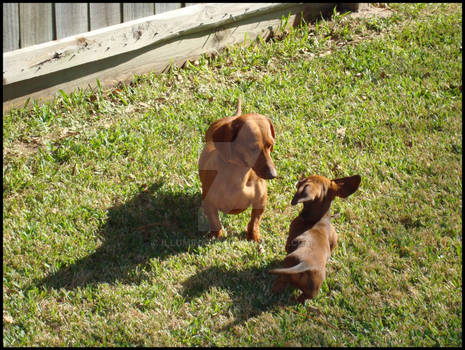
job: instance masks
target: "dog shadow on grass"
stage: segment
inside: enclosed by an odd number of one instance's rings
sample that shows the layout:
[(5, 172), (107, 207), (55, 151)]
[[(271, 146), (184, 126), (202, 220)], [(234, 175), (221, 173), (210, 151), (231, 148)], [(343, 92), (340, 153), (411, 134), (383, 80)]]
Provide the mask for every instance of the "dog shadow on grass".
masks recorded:
[(235, 270), (234, 267), (218, 266), (213, 266), (201, 271), (183, 282), (183, 296), (187, 302), (208, 293), (213, 288), (225, 290), (231, 299), (231, 306), (228, 311), (234, 316), (234, 320), (228, 322), (224, 325), (219, 327), (218, 331), (224, 331), (244, 322), (250, 318), (259, 316), (262, 313), (268, 311), (276, 311), (283, 307), (298, 305), (292, 288), (288, 288), (277, 294), (272, 294), (272, 285), (276, 279), (276, 275), (270, 275), (269, 270), (280, 266), (280, 261), (275, 260), (264, 266), (258, 267), (252, 267), (239, 270)]
[(201, 231), (206, 230), (201, 208), (201, 197), (200, 192), (191, 194), (183, 192), (175, 192), (163, 190), (161, 182), (156, 182), (125, 203), (115, 205), (108, 210), (108, 218), (99, 230), (99, 235), (104, 243), (94, 252), (52, 273), (40, 281), (36, 285), (48, 288), (60, 288), (71, 289), (104, 283), (111, 283), (118, 282), (126, 284), (140, 283), (144, 275), (139, 271), (150, 269), (150, 259), (156, 258), (164, 259), (172, 255), (178, 254), (211, 242), (206, 233)]
[[(107, 283), (139, 284), (145, 277), (145, 271), (150, 270), (150, 260), (156, 258), (163, 260), (177, 254), (192, 250), (200, 246), (217, 243), (209, 238), (207, 233), (208, 223), (203, 215), (200, 192), (193, 193), (177, 192), (163, 190), (163, 184), (158, 182), (140, 192), (127, 202), (115, 205), (108, 210), (108, 218), (99, 229), (99, 235), (103, 242), (96, 251), (58, 269), (41, 280), (34, 282), (34, 286), (57, 289), (63, 288), (70, 290)], [(278, 295), (272, 295), (271, 290), (275, 276), (269, 274), (268, 270), (278, 266), (280, 262), (274, 261), (263, 267), (254, 267), (238, 270), (221, 266), (213, 266), (201, 271), (183, 283), (183, 295), (188, 301), (207, 292), (214, 286), (227, 290), (233, 301), (232, 312), (236, 319), (221, 328), (226, 329), (268, 310), (294, 304), (295, 297), (289, 295), (292, 290), (288, 289)]]

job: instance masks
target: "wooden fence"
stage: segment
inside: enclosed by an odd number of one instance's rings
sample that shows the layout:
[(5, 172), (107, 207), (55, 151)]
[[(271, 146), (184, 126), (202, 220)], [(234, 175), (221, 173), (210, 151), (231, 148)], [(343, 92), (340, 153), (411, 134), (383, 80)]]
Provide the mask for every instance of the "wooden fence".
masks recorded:
[[(135, 14), (136, 4), (118, 4), (121, 23), (108, 26), (115, 18), (103, 15), (105, 9), (111, 8), (115, 4), (103, 4), (102, 11), (98, 21), (91, 11), (95, 4), (83, 4), (87, 9), (83, 16), (88, 19), (86, 28), (78, 29), (83, 32), (72, 35), (68, 33), (63, 34), (60, 23), (67, 23), (58, 17), (56, 9), (63, 5), (69, 5), (68, 11), (64, 11), (70, 23), (74, 23), (77, 16), (73, 9), (77, 9), (81, 4), (57, 4), (52, 7), (50, 17), (52, 21), (43, 20), (39, 25), (50, 26), (58, 39), (52, 40), (42, 37), (39, 30), (35, 33), (28, 31), (30, 37), (39, 37), (47, 42), (32, 45), (32, 39), (28, 39), (31, 46), (14, 49), (3, 53), (3, 111), (24, 105), (29, 100), (48, 100), (61, 90), (68, 94), (78, 88), (95, 88), (97, 79), (103, 88), (115, 86), (120, 82), (131, 81), (135, 74), (144, 74), (148, 72), (161, 72), (173, 65), (179, 66), (204, 54), (216, 53), (225, 47), (242, 42), (247, 38), (245, 45), (260, 36), (265, 38), (282, 25), (284, 17), (288, 25), (294, 25), (300, 22), (301, 15), (307, 21), (320, 17), (324, 13), (332, 13), (335, 3), (203, 3), (153, 15)], [(21, 25), (21, 13), (25, 16), (24, 4), (15, 7), (19, 10), (19, 28), (28, 27)], [(25, 31), (19, 30), (18, 34), (21, 45), (25, 45), (27, 36)], [(344, 3), (344, 8), (357, 11), (359, 3)], [(30, 9), (36, 18), (48, 18), (38, 10), (34, 11)], [(128, 20), (128, 13), (142, 18)], [(30, 6), (35, 5), (39, 8), (46, 8), (45, 4), (26, 4)], [(165, 10), (172, 4), (163, 4)], [(157, 12), (156, 4), (151, 9)], [(12, 5), (4, 4), (4, 9)], [(100, 28), (87, 31), (96, 26)]]
[(3, 3), (3, 52), (6, 52), (62, 38), (129, 21), (140, 18), (154, 15), (196, 4), (197, 3)]

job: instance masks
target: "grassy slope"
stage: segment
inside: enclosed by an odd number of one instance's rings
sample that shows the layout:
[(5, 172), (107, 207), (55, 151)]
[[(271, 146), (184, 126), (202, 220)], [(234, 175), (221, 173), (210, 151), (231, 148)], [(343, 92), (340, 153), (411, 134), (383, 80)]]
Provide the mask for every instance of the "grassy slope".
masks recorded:
[[(394, 4), (395, 14), (389, 18), (351, 19), (342, 16), (288, 33), (281, 41), (227, 50), (215, 59), (162, 75), (146, 75), (112, 93), (100, 89), (61, 96), (49, 104), (11, 112), (3, 117), (4, 144), (3, 185), (3, 259), (4, 345), (323, 345), (399, 346), (462, 345), (462, 326), (462, 200), (461, 4)], [(269, 183), (269, 204), (262, 223), (263, 255), (244, 237), (249, 213), (221, 217), (228, 234), (224, 240), (211, 241), (198, 231), (204, 223), (200, 209), (200, 185), (197, 173), (197, 159), (202, 147), (202, 136), (211, 122), (234, 112), (238, 96), (242, 96), (244, 112), (254, 111), (271, 116), (277, 135), (273, 156), (280, 177)], [(331, 177), (362, 174), (361, 188), (354, 196), (333, 202), (333, 212), (342, 213), (334, 222), (341, 239), (327, 267), (328, 276), (318, 297), (304, 306), (292, 304), (297, 292), (289, 291), (274, 297), (270, 292), (274, 277), (266, 273), (283, 258), (287, 227), (300, 208), (289, 206), (298, 177), (315, 173)], [(307, 312), (310, 305), (321, 309), (322, 315)]]

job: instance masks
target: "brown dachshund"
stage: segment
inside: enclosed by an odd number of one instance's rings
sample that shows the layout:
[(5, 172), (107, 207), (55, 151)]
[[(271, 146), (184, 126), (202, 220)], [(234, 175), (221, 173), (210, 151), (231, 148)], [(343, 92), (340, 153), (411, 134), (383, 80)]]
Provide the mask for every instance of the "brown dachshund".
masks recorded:
[(306, 299), (313, 299), (318, 293), (321, 285), (325, 278), (325, 266), (331, 252), (337, 244), (337, 235), (331, 223), (330, 206), (335, 196), (346, 198), (357, 190), (362, 179), (359, 175), (338, 179), (330, 180), (322, 176), (315, 175), (301, 179), (297, 184), (297, 191), (290, 204), (303, 203), (303, 208), (298, 217), (292, 221), (286, 245), (287, 255), (283, 262), (284, 268), (274, 269), (269, 272), (280, 275), (273, 287), (273, 292), (277, 293), (281, 291), (290, 283), (304, 292), (296, 299), (303, 304)]
[(236, 115), (215, 121), (206, 132), (206, 144), (199, 158), (199, 174), (202, 185), (202, 206), (209, 222), (211, 234), (216, 237), (222, 236), (222, 228), (219, 218), (218, 210), (231, 214), (239, 214), (252, 205), (251, 219), (247, 229), (247, 238), (256, 242), (260, 241), (259, 225), (267, 203), (267, 184), (265, 179), (273, 179), (278, 175), (270, 155), (274, 145), (275, 134), (273, 125), (269, 118), (259, 114), (253, 113), (241, 115), (241, 103), (239, 99)]

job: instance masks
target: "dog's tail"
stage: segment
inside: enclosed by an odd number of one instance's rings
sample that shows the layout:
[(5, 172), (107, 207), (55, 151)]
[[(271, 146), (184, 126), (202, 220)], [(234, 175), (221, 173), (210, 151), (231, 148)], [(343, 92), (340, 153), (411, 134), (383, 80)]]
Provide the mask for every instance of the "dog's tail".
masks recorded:
[(241, 109), (241, 100), (242, 99), (238, 98), (238, 103), (236, 113), (234, 116), (235, 117), (237, 117), (241, 115), (242, 114)]
[(306, 262), (304, 261), (294, 266), (287, 268), (281, 268), (270, 270), (269, 272), (273, 274), (295, 274), (305, 272), (305, 271), (318, 270), (318, 269), (310, 265)]

